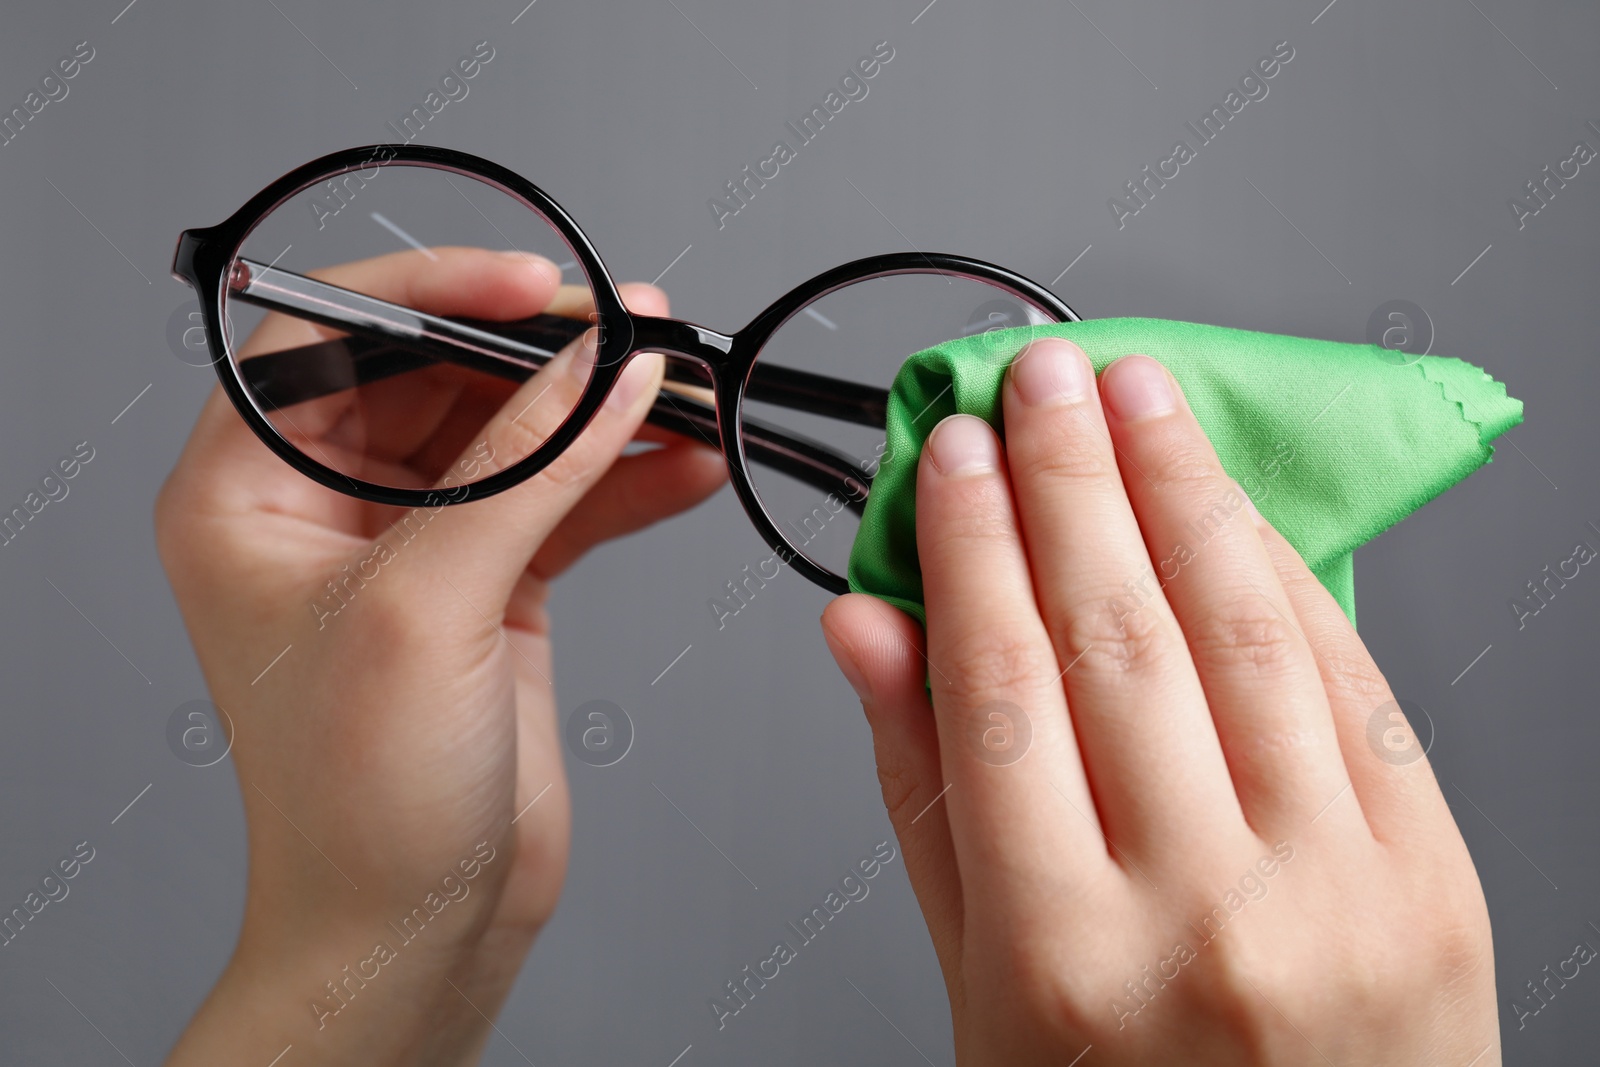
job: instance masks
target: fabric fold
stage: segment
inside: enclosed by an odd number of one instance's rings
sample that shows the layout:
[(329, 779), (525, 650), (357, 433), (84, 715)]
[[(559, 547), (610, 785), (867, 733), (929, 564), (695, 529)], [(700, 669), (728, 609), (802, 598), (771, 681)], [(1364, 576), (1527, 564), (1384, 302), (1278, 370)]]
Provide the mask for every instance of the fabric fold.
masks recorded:
[(885, 447), (848, 565), (851, 589), (880, 597), (925, 621), (915, 539), (915, 477), (922, 444), (937, 422), (956, 411), (982, 417), (1003, 433), (998, 395), (1009, 361), (1029, 340), (1049, 336), (1069, 338), (1085, 350), (1097, 372), (1122, 355), (1139, 352), (1161, 361), (1174, 374), (1229, 474), (1239, 482), (1266, 518), (1292, 543), (1354, 622), (1353, 551), (1492, 459), (1492, 440), (1522, 420), (1522, 404), (1480, 368), (1453, 358), (1416, 357), (1384, 348), (1159, 319), (1123, 318), (1013, 328), (953, 340), (912, 355), (903, 365), (890, 391)]

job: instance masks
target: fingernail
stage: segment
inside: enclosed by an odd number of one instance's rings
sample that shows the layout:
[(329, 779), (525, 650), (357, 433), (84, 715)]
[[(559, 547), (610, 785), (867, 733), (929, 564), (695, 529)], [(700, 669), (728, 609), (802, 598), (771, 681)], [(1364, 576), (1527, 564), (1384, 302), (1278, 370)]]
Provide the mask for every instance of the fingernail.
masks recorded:
[(606, 400), (606, 405), (610, 410), (620, 412), (627, 411), (639, 397), (652, 383), (658, 358), (648, 353), (641, 353), (628, 363)]
[(983, 420), (970, 415), (950, 415), (938, 424), (930, 436), (927, 447), (930, 459), (937, 470), (948, 476), (975, 474), (997, 470), (999, 457), (998, 445), (994, 434)]
[(840, 670), (860, 700), (865, 704), (870, 700), (871, 691), (866, 679), (853, 658), (835, 638), (824, 623), (823, 628), (824, 639)]
[(1093, 375), (1088, 359), (1079, 347), (1067, 340), (1051, 338), (1035, 341), (1028, 345), (1013, 363), (1010, 372), (1016, 391), (1025, 404), (1032, 406), (1045, 406), (1075, 401), (1087, 395), (1092, 387)]
[(1122, 421), (1131, 422), (1164, 415), (1176, 410), (1178, 399), (1174, 385), (1168, 373), (1160, 363), (1146, 356), (1129, 356), (1119, 359), (1107, 368), (1102, 378), (1105, 397), (1113, 413)]

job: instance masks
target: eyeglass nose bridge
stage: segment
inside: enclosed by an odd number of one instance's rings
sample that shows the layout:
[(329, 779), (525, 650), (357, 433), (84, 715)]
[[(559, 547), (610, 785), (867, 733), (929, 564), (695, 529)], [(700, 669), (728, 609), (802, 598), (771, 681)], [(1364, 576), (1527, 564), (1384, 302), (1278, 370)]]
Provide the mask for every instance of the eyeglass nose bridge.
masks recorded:
[(689, 360), (716, 374), (727, 371), (731, 367), (734, 340), (732, 336), (682, 320), (664, 317), (633, 316), (634, 331), (631, 348), (635, 351), (655, 351)]
[(737, 362), (735, 337), (683, 320), (663, 317), (633, 315), (632, 320), (633, 334), (629, 352), (652, 351), (663, 353), (667, 358), (664, 389), (690, 397), (714, 409), (719, 409), (718, 392), (735, 387), (742, 374)]

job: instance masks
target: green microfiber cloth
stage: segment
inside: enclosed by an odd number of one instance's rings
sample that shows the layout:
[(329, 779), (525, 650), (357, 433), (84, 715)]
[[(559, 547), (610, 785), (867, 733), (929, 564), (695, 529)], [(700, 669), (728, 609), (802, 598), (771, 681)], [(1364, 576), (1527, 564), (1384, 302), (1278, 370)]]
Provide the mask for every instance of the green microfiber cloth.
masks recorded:
[(849, 562), (850, 588), (884, 599), (925, 622), (915, 523), (916, 471), (924, 440), (942, 418), (958, 412), (981, 416), (1003, 433), (999, 393), (1009, 360), (1030, 340), (1046, 336), (1069, 338), (1087, 353), (1097, 373), (1119, 356), (1139, 352), (1161, 361), (1174, 375), (1227, 470), (1355, 621), (1352, 551), (1491, 460), (1493, 439), (1522, 420), (1522, 404), (1480, 368), (1456, 359), (1400, 354), (1383, 348), (1156, 319), (1122, 318), (996, 330), (941, 344), (911, 356), (900, 369), (889, 395), (885, 452), (873, 482)]

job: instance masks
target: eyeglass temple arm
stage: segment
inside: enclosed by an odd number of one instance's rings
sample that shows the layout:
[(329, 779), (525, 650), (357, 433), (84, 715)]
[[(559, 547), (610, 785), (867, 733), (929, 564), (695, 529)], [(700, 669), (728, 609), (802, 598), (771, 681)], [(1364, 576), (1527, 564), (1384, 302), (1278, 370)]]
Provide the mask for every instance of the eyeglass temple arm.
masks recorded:
[[(585, 321), (547, 314), (510, 322), (440, 317), (417, 311), (252, 260), (238, 259), (228, 287), (236, 297), (271, 310), (286, 311), (334, 328), (405, 342), (407, 346), (440, 359), (506, 378), (505, 369), (517, 370), (520, 381), (589, 328)], [(780, 365), (758, 363), (745, 387), (745, 398), (881, 429), (886, 420), (887, 390)], [(710, 386), (710, 376), (700, 364), (668, 353), (665, 379), (691, 385)], [(405, 360), (391, 369), (387, 361), (376, 359), (363, 363), (358, 381), (338, 386), (348, 388), (414, 369), (424, 364)], [(277, 363), (292, 360), (299, 349), (289, 349), (245, 361), (252, 374), (285, 379), (290, 376), (275, 373)], [(324, 394), (279, 396), (278, 406), (289, 406)]]
[[(581, 321), (546, 314), (511, 323), (443, 319), (251, 261), (239, 260), (243, 269), (229, 281), (234, 295), (245, 302), (357, 334), (253, 357), (240, 362), (240, 371), (260, 404), (271, 411), (444, 361), (463, 365), (512, 381), (522, 382), (588, 327)], [(842, 494), (844, 503), (858, 514), (863, 508), (869, 480), (854, 460), (822, 443), (745, 416), (742, 421), (745, 452), (750, 459), (828, 493)], [(883, 390), (778, 366), (757, 367), (745, 396), (819, 414), (881, 427), (887, 396)], [(719, 432), (714, 407), (690, 396), (662, 392), (646, 421), (682, 436), (697, 437), (718, 448)], [(709, 386), (709, 377), (698, 363), (669, 355), (667, 379), (694, 386)]]
[[(822, 492), (836, 496), (854, 513), (861, 515), (869, 492), (871, 476), (853, 460), (822, 443), (775, 427), (747, 416), (741, 419), (745, 452), (750, 460), (789, 476)], [(715, 408), (692, 398), (663, 391), (647, 417), (652, 424), (683, 436), (696, 437), (717, 448), (718, 432)]]

